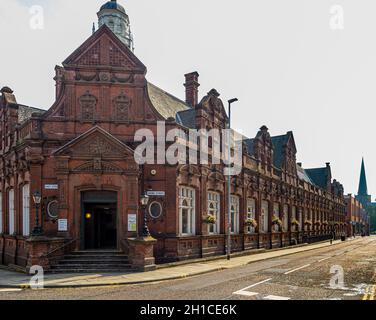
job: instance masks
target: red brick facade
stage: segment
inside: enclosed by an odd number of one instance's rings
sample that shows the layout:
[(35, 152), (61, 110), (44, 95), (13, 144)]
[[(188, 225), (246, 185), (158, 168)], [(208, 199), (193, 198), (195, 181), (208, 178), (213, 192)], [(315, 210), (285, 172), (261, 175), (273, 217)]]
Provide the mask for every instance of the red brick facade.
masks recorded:
[(368, 215), (361, 202), (354, 197), (354, 196), (350, 194), (345, 197), (345, 201), (347, 206), (346, 210), (347, 214), (346, 218), (347, 234), (348, 237), (363, 235), (369, 235), (369, 220)]
[[(159, 202), (163, 210), (161, 216), (153, 218), (148, 214), (148, 226), (152, 235), (157, 241), (154, 247), (154, 255), (159, 262), (196, 258), (224, 254), (227, 225), (227, 199), (226, 178), (223, 174), (223, 165), (151, 165), (139, 166), (134, 160), (134, 151), (137, 145), (134, 141), (135, 132), (144, 127), (156, 133), (156, 121), (166, 121), (166, 131), (174, 128), (189, 129), (176, 115), (194, 111), (193, 124), (198, 129), (225, 128), (228, 119), (218, 93), (213, 89), (198, 105), (198, 73), (186, 75), (187, 104), (148, 83), (146, 79), (146, 68), (135, 55), (104, 25), (56, 69), (56, 101), (47, 112), (18, 105), (10, 88), (3, 88), (0, 103), (1, 163), (2, 235), (0, 239), (0, 263), (24, 266), (36, 262), (31, 239), (25, 232), (25, 223), (29, 223), (28, 230), (33, 230), (36, 211), (32, 198), (21, 193), (24, 185), (28, 184), (30, 192), (40, 191), (43, 199), (42, 223), (46, 238), (37, 246), (47, 254), (57, 248), (56, 241), (69, 242), (66, 251), (84, 249), (87, 213), (83, 203), (104, 198), (106, 205), (111, 202), (116, 213), (116, 249), (127, 251), (127, 239), (136, 237), (142, 228), (143, 216), (139, 203), (140, 194), (146, 190), (163, 191), (165, 196), (152, 197), (150, 203)], [(281, 144), (278, 137), (270, 137), (267, 127), (262, 127), (256, 138), (244, 143), (243, 169), (240, 175), (232, 177), (231, 188), (234, 204), (234, 233), (232, 237), (232, 251), (285, 246), (303, 241), (312, 241), (329, 238), (334, 227), (337, 235), (345, 232), (345, 205), (342, 186), (331, 178), (329, 165), (322, 169), (327, 173), (324, 187), (312, 182), (304, 169), (296, 165), (296, 146), (291, 132), (284, 135)], [(217, 206), (218, 216), (216, 232), (210, 233), (210, 226), (202, 221), (209, 210), (209, 197), (216, 197), (211, 203)], [(183, 193), (181, 187), (186, 187), (195, 194), (187, 210), (182, 209)], [(47, 214), (47, 204), (57, 200), (58, 216), (54, 219)], [(133, 214), (137, 214), (138, 232), (128, 230), (128, 220)], [(67, 231), (59, 231), (57, 220), (67, 219), (68, 225)], [(14, 207), (10, 207), (9, 190), (14, 191)], [(246, 221), (253, 217), (258, 226), (247, 226)], [(273, 217), (281, 220), (282, 226), (273, 225)], [(30, 210), (29, 222), (23, 215)], [(191, 224), (188, 228), (185, 220), (187, 216)], [(14, 221), (10, 220), (14, 208)], [(294, 219), (301, 225), (294, 226)], [(277, 150), (276, 143), (283, 149)], [(277, 152), (280, 159), (276, 164)]]

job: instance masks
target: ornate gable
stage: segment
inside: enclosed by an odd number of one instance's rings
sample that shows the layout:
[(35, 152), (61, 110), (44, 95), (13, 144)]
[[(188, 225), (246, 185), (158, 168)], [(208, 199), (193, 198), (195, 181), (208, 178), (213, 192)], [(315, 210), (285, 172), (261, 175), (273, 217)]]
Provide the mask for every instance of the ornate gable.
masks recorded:
[(196, 117), (199, 119), (195, 121), (199, 123), (201, 128), (226, 128), (227, 123), (228, 121), (228, 117), (225, 110), (222, 100), (220, 99), (220, 95), (216, 89), (211, 89), (207, 94), (201, 101), (197, 107), (197, 113)]
[(292, 149), (292, 150), (296, 155), (297, 149), (293, 133), (294, 132), (290, 131), (286, 134), (288, 135), (288, 139), (287, 146)]
[(285, 170), (294, 175), (297, 175), (296, 160), (296, 156), (297, 150), (293, 134), (291, 131), (287, 133), (288, 137), (284, 152), (284, 162)]
[(73, 68), (91, 68), (99, 66), (103, 66), (116, 68), (120, 68), (124, 71), (129, 71), (141, 73), (146, 73), (146, 68), (142, 63), (125, 44), (120, 41), (106, 25), (104, 25), (99, 29), (64, 61), (63, 65), (66, 69)]
[(96, 158), (105, 159), (124, 159), (129, 157), (133, 157), (133, 150), (124, 144), (119, 140), (103, 129), (98, 126), (96, 126), (85, 133), (79, 136), (56, 151), (54, 152), (54, 156), (70, 156), (78, 158), (85, 158), (92, 159)]
[(263, 168), (266, 166), (268, 167), (269, 171), (271, 170), (273, 158), (273, 146), (271, 137), (267, 127), (266, 126), (262, 126), (256, 136), (254, 140), (254, 153), (255, 157), (261, 161), (261, 164)]

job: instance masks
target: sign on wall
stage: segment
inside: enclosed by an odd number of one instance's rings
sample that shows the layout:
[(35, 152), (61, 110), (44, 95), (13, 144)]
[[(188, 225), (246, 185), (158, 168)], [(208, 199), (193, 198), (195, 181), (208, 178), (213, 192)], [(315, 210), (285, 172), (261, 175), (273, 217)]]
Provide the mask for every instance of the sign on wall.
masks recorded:
[(164, 197), (165, 195), (165, 191), (147, 191), (147, 195), (153, 197)]
[(137, 215), (135, 214), (128, 214), (128, 232), (136, 232), (137, 230)]
[(58, 219), (58, 231), (61, 232), (67, 232), (68, 230), (68, 223), (67, 219)]
[(58, 190), (58, 184), (45, 184), (44, 186), (45, 190)]

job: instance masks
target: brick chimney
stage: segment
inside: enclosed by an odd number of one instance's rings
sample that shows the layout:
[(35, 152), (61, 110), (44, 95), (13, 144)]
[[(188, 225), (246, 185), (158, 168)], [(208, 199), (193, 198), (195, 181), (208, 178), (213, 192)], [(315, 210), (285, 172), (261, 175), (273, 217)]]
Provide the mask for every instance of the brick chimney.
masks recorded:
[(192, 107), (195, 107), (198, 103), (198, 89), (200, 85), (198, 82), (199, 75), (197, 72), (193, 72), (185, 75), (185, 83), (184, 85), (186, 89), (186, 103)]

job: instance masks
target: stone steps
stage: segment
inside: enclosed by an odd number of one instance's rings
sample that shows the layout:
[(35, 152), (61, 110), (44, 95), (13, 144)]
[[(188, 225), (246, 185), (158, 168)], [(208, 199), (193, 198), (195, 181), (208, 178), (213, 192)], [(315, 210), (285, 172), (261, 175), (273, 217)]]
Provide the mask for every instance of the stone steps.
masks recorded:
[(128, 256), (118, 251), (103, 250), (95, 251), (89, 250), (91, 251), (81, 251), (73, 252), (68, 255), (64, 256), (64, 258), (51, 266), (50, 273), (105, 273), (109, 272), (114, 273), (131, 272), (136, 270), (129, 264)]
[(109, 258), (101, 260), (82, 258), (72, 259), (66, 259), (59, 261), (59, 265), (63, 265), (80, 264), (85, 264), (89, 265), (96, 264), (100, 265), (117, 264), (128, 264), (129, 262), (128, 258), (125, 257), (124, 259), (109, 259)]
[(123, 274), (136, 272), (138, 270), (136, 269), (131, 269), (133, 268), (127, 269), (122, 268), (120, 269), (77, 269), (79, 268), (73, 269), (68, 268), (66, 269), (52, 269), (48, 272), (51, 274), (76, 274), (74, 273), (80, 274), (87, 273), (85, 274), (92, 273), (96, 273), (100, 274), (109, 273), (114, 273), (118, 274), (121, 273)]

